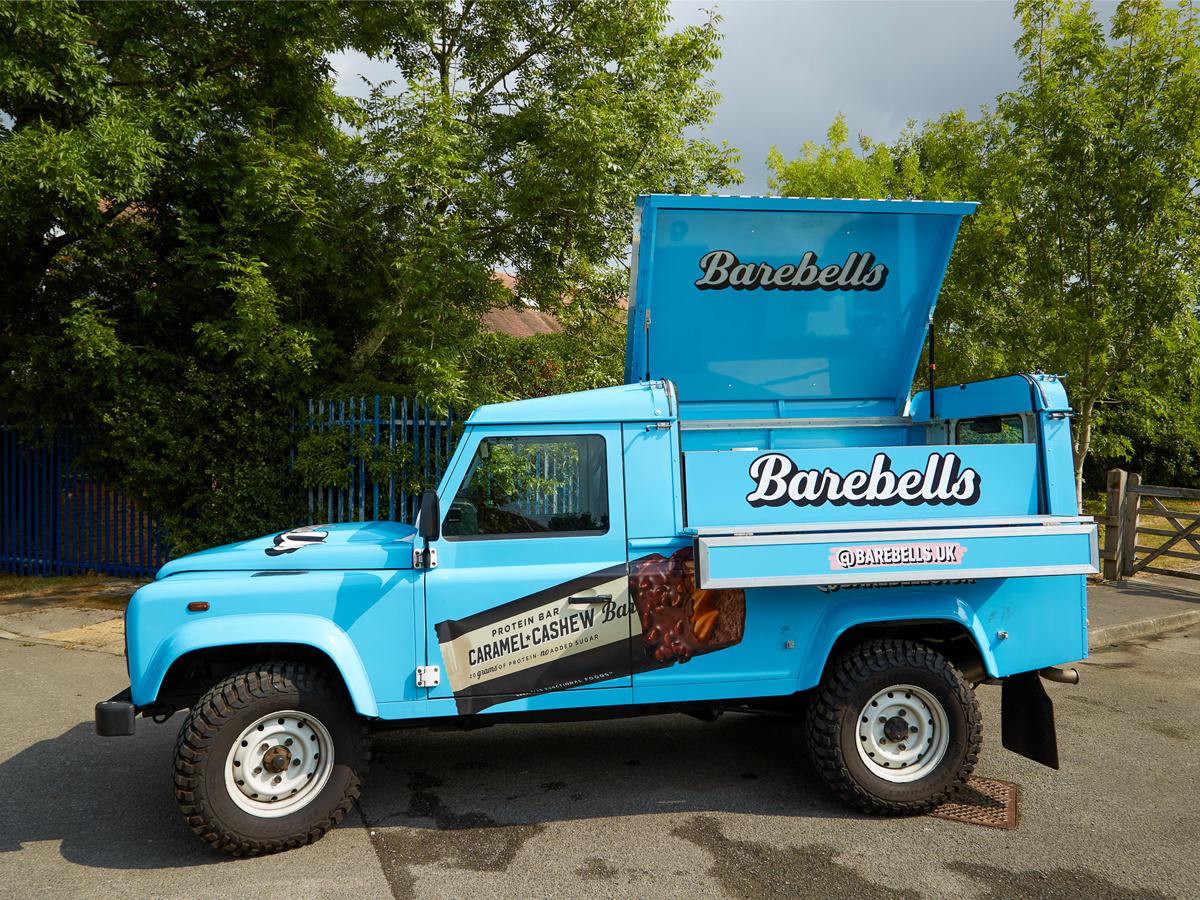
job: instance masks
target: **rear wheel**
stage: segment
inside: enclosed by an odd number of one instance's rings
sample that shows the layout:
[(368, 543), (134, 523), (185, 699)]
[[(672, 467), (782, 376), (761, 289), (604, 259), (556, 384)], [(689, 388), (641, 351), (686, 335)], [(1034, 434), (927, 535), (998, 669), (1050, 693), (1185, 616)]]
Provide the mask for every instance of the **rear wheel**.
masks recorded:
[(898, 815), (927, 812), (960, 790), (973, 770), (981, 745), (981, 718), (972, 687), (948, 660), (923, 644), (889, 640), (861, 644), (840, 658), (816, 691), (809, 708), (807, 730), (810, 751), (820, 774), (834, 791), (852, 805), (873, 814)]
[(211, 689), (190, 712), (181, 729), (174, 754), (174, 783), (177, 802), (192, 829), (215, 847), (238, 856), (259, 856), (314, 842), (337, 824), (359, 793), (360, 780), (370, 763), (365, 730), (345, 693), (323, 670), (306, 664), (281, 662), (252, 667), (230, 676)]

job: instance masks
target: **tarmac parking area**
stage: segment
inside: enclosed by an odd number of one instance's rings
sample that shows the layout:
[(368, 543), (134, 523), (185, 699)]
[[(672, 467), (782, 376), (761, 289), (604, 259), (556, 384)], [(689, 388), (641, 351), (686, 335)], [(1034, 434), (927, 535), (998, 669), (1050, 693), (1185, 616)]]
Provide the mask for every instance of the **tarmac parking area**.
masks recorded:
[(878, 820), (846, 808), (822, 786), (804, 753), (798, 722), (729, 715), (710, 725), (680, 715), (569, 725), (499, 726), (472, 732), (407, 731), (377, 735), (373, 768), (357, 809), (320, 843), (296, 851), (258, 860), (235, 860), (211, 851), (187, 828), (175, 807), (169, 783), (169, 759), (181, 715), (160, 726), (140, 719), (136, 738), (97, 738), (92, 731), (92, 705), (126, 686), (123, 658), (109, 653), (0, 639), (0, 897), (341, 898), (657, 897), (990, 900), (1043, 897), (1130, 900), (1200, 898), (1200, 759), (1192, 750), (1200, 725), (1200, 628), (1103, 650), (1081, 664), (1082, 684), (1047, 686), (1056, 704), (1062, 769), (1052, 772), (999, 747), (999, 688), (980, 687), (987, 743), (975, 774), (1019, 785), (1019, 824), (1009, 831), (931, 818)]

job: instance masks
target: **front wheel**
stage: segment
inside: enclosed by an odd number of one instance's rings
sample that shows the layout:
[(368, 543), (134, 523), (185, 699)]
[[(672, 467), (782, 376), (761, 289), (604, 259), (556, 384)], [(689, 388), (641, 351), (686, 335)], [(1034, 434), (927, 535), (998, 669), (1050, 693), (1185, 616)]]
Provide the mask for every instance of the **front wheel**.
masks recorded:
[(321, 669), (301, 663), (279, 662), (243, 669), (217, 684), (192, 708), (181, 729), (174, 754), (174, 781), (176, 800), (193, 831), (215, 847), (238, 856), (259, 856), (314, 842), (340, 821), (356, 796), (369, 761), (365, 731), (344, 691)]
[(927, 812), (960, 790), (975, 766), (981, 745), (981, 717), (972, 687), (947, 659), (924, 645), (908, 641), (886, 640), (860, 645), (838, 659), (810, 702), (807, 726), (810, 753), (822, 777), (837, 794), (852, 805), (876, 815), (899, 815)]

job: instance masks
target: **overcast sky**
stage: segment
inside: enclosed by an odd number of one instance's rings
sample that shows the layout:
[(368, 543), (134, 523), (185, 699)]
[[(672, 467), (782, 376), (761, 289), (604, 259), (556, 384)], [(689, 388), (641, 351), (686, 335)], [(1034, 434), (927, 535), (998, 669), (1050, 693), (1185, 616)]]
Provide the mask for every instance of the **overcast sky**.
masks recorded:
[[(796, 157), (806, 139), (822, 142), (836, 113), (844, 112), (851, 137), (861, 132), (881, 141), (895, 141), (909, 118), (920, 122), (963, 107), (971, 116), (1019, 83), (1019, 64), (1012, 46), (1020, 33), (1010, 3), (997, 0), (946, 0), (942, 2), (899, 0), (724, 0), (718, 3), (671, 1), (672, 15), (679, 26), (707, 21), (703, 6), (715, 6), (722, 18), (723, 54), (711, 76), (723, 100), (706, 134), (740, 149), (745, 182), (736, 192), (757, 195), (767, 191), (765, 158), (775, 144), (788, 160)], [(390, 77), (390, 67), (353, 54), (335, 58), (341, 91), (362, 97), (360, 73), (377, 82)], [(1099, 14), (1107, 21), (1116, 3), (1093, 3)]]

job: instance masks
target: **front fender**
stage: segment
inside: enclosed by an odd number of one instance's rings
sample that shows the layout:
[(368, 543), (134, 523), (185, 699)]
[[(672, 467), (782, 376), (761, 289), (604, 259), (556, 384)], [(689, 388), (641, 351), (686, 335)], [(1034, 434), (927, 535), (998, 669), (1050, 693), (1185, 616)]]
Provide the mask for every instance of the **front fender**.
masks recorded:
[(313, 614), (265, 614), (225, 615), (218, 618), (188, 621), (172, 631), (159, 642), (146, 665), (131, 664), (133, 704), (141, 706), (153, 702), (172, 663), (188, 652), (233, 645), (261, 643), (274, 644), (282, 643), (309, 646), (326, 654), (337, 668), (349, 692), (356, 711), (363, 716), (374, 717), (378, 715), (377, 703), (364, 664), (347, 633), (325, 617)]
[(849, 596), (832, 603), (818, 619), (811, 633), (799, 674), (798, 691), (810, 688), (819, 683), (826, 663), (837, 639), (850, 628), (866, 624), (912, 620), (929, 620), (953, 622), (962, 625), (970, 634), (981, 656), (988, 674), (995, 677), (998, 673), (994, 653), (986, 637), (986, 631), (974, 608), (955, 595), (933, 592), (904, 593), (901, 599), (894, 594), (874, 596)]

